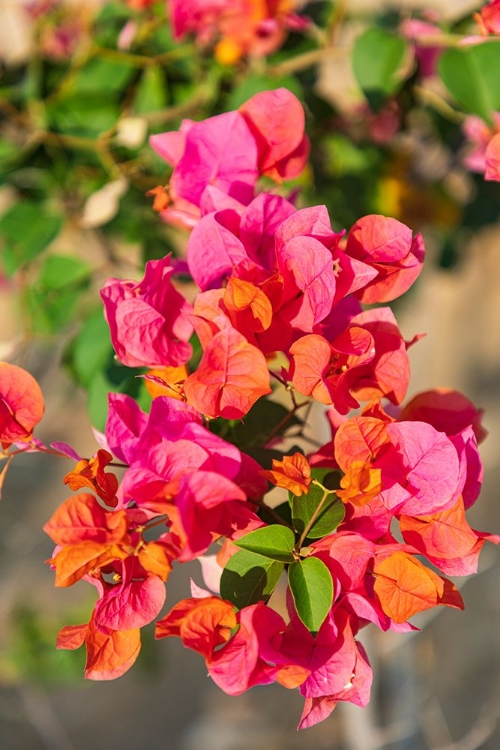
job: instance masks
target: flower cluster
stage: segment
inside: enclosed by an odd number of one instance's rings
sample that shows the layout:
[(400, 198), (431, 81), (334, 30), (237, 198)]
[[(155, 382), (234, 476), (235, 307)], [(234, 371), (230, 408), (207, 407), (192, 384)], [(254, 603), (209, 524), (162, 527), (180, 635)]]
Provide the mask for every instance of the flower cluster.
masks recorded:
[[(367, 705), (373, 673), (357, 634), (368, 624), (398, 632), (412, 630), (411, 616), (438, 605), (464, 608), (457, 587), (444, 576), (474, 573), (482, 545), (500, 538), (472, 530), (464, 513), (478, 498), (483, 472), (476, 444), (485, 436), (480, 413), (466, 397), (449, 390), (428, 391), (405, 404), (410, 369), (406, 343), (388, 303), (403, 294), (419, 276), (424, 256), (423, 239), (399, 221), (374, 214), (359, 219), (348, 233), (333, 231), (326, 207), (298, 208), (276, 190), (260, 190), (271, 179), (277, 184), (300, 173), (309, 153), (301, 105), (290, 92), (281, 89), (257, 94), (239, 109), (196, 123), (184, 121), (178, 132), (153, 136), (152, 146), (174, 168), (168, 186), (155, 189), (155, 202), (164, 220), (192, 227), (187, 246), (187, 270), (200, 289), (192, 305), (181, 295), (176, 275), (185, 266), (169, 257), (149, 262), (141, 282), (111, 279), (101, 291), (114, 349), (123, 365), (151, 368), (143, 375), (155, 396), (148, 415), (127, 395), (111, 395), (106, 429), (95, 457), (80, 460), (64, 481), (78, 493), (61, 505), (44, 528), (57, 546), (50, 561), (59, 587), (84, 579), (96, 587), (98, 598), (89, 623), (62, 629), (58, 644), (62, 648), (87, 647), (86, 677), (112, 680), (133, 665), (140, 648), (140, 628), (157, 619), (165, 602), (165, 585), (173, 564), (201, 559), (206, 589), (192, 583), (191, 597), (176, 604), (156, 625), (156, 638), (176, 636), (205, 659), (209, 675), (227, 694), (238, 695), (254, 685), (275, 682), (300, 691), (306, 701), (299, 727), (308, 727), (327, 717), (340, 700)], [(333, 439), (313, 454), (276, 452), (301, 410), (315, 401), (327, 405)], [(273, 461), (264, 466), (241, 447), (237, 430), (253, 430), (266, 411), (279, 414), (265, 435), (255, 439), (254, 448), (275, 450)], [(289, 411), (268, 398), (274, 383), (293, 399)], [(271, 507), (264, 496), (273, 487), (282, 487), (282, 503)], [(286, 606), (274, 605), (279, 587), (285, 590)], [(124, 468), (121, 482), (110, 470), (110, 464)], [(203, 353), (193, 356), (194, 341), (200, 342)], [(216, 556), (209, 553), (214, 541), (221, 545)]]
[(216, 40), (215, 56), (222, 63), (231, 65), (247, 54), (258, 57), (265, 56), (277, 50), (283, 43), (289, 30), (307, 28), (308, 22), (293, 11), (300, 3), (294, 0), (169, 0), (168, 5), (174, 36), (178, 39), (192, 33), (203, 46)]

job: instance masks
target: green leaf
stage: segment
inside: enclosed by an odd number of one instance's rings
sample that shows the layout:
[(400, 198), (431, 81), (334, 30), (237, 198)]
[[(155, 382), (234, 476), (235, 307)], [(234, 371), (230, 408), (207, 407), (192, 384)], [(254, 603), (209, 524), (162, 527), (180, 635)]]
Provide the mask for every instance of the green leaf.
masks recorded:
[(46, 258), (41, 269), (38, 281), (48, 290), (58, 291), (70, 286), (75, 286), (88, 279), (91, 272), (91, 267), (86, 263), (75, 257), (54, 254)]
[(494, 40), (466, 47), (450, 49), (444, 52), (440, 59), (438, 68), (440, 76), (444, 84), (455, 98), (467, 111), (478, 115), (486, 121), (491, 122), (492, 113), (500, 109), (500, 40)]
[(380, 28), (371, 28), (366, 31), (356, 40), (353, 51), (353, 69), (358, 82), (373, 108), (378, 108), (386, 97), (395, 93), (402, 86), (402, 81), (397, 75), (402, 65), (407, 48), (407, 42), (402, 38)]
[(333, 599), (333, 583), (331, 575), (325, 564), (317, 558), (309, 557), (301, 561), (293, 563), (288, 570), (289, 584), (298, 616), (308, 630), (315, 635), (324, 621), (332, 605)]
[[(307, 539), (316, 539), (321, 538), (333, 532), (343, 520), (345, 515), (345, 509), (343, 503), (337, 499), (335, 492), (330, 492), (327, 497), (319, 513), (307, 534)], [(292, 522), (298, 533), (302, 534), (311, 520), (323, 497), (323, 489), (317, 485), (312, 484), (307, 495), (295, 496), (289, 493), (292, 511)], [(328, 470), (328, 474), (332, 472)]]
[(46, 107), (51, 123), (56, 130), (73, 135), (91, 138), (95, 138), (115, 125), (120, 115), (120, 109), (111, 93), (91, 91), (80, 93), (73, 91), (63, 98)]
[(64, 329), (73, 317), (82, 291), (87, 288), (90, 282), (91, 269), (89, 265), (76, 258), (67, 256), (51, 255), (45, 259), (35, 283), (26, 290), (26, 303), (30, 312), (31, 324), (35, 332), (44, 333), (54, 333)]
[(341, 177), (345, 175), (360, 175), (367, 172), (372, 165), (372, 150), (364, 145), (355, 144), (350, 138), (340, 133), (332, 133), (323, 139), (321, 146), (322, 156), (323, 160), (322, 167), (327, 175), (335, 177)]
[(98, 92), (102, 94), (110, 92), (120, 92), (130, 81), (135, 73), (135, 68), (127, 63), (104, 60), (93, 58), (87, 62), (83, 68), (79, 71), (72, 85), (72, 90), (80, 93), (87, 92)]
[(3, 215), (0, 221), (0, 235), (5, 241), (6, 246), (2, 259), (5, 273), (11, 275), (23, 264), (31, 261), (47, 248), (60, 232), (63, 222), (62, 217), (52, 213), (42, 204), (29, 201), (25, 201), (17, 203)]
[(133, 111), (137, 114), (148, 113), (157, 111), (167, 106), (168, 100), (168, 92), (167, 83), (163, 69), (159, 66), (150, 66), (144, 71), (136, 92), (133, 105)]
[(88, 318), (83, 327), (70, 346), (69, 359), (75, 376), (78, 382), (85, 387), (89, 387), (96, 374), (104, 368), (113, 355), (113, 348), (110, 340), (109, 329), (103, 314), (103, 309), (99, 308), (92, 316)]
[(143, 371), (136, 369), (128, 368), (115, 361), (113, 353), (106, 367), (95, 374), (88, 387), (88, 409), (91, 425), (101, 431), (104, 431), (108, 409), (108, 399), (109, 393), (125, 393), (131, 396), (141, 408), (147, 409), (150, 404), (151, 400), (146, 388), (144, 379), (135, 376)]
[(329, 490), (335, 490), (341, 488), (340, 481), (342, 473), (339, 469), (316, 467), (311, 468), (311, 478), (316, 480)]
[(221, 578), (220, 592), (222, 598), (232, 602), (239, 609), (261, 601), (267, 601), (273, 592), (284, 569), (284, 564), (247, 550), (241, 550), (231, 557), (223, 571)]
[(286, 563), (291, 563), (295, 559), (292, 553), (295, 543), (295, 536), (292, 530), (280, 524), (275, 524), (257, 529), (234, 542), (237, 546), (249, 551), (257, 553), (271, 559)]

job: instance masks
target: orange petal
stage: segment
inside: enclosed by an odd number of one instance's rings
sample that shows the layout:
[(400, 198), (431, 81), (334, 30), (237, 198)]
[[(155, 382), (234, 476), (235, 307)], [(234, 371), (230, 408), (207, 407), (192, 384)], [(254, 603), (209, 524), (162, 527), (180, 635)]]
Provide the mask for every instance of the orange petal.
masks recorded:
[(104, 544), (124, 541), (127, 531), (127, 517), (124, 510), (108, 511), (102, 507), (95, 497), (87, 493), (81, 493), (66, 500), (54, 513), (43, 529), (57, 545), (70, 545), (86, 541), (92, 541)]
[(140, 632), (138, 628), (125, 631), (110, 631), (105, 634), (93, 626), (91, 621), (89, 625), (86, 638), (87, 658), (85, 669), (85, 678), (95, 680), (107, 680), (114, 679), (122, 675), (134, 664), (140, 651), (141, 644), (140, 639)]
[(311, 468), (307, 460), (303, 454), (298, 452), (291, 456), (285, 456), (282, 461), (273, 459), (272, 464), (272, 470), (268, 471), (259, 472), (274, 485), (288, 490), (298, 497), (307, 493), (311, 483)]
[(247, 330), (257, 333), (267, 330), (271, 326), (273, 311), (271, 302), (264, 292), (252, 283), (238, 278), (230, 278), (227, 283), (223, 300), (226, 307), (230, 313), (234, 324), (240, 330)]
[(336, 491), (337, 496), (341, 498), (344, 503), (350, 502), (355, 505), (362, 506), (366, 505), (378, 495), (382, 491), (381, 474), (381, 470), (373, 468), (370, 462), (358, 461), (353, 461), (349, 467), (348, 471), (341, 480), (341, 489)]
[(118, 479), (113, 473), (104, 471), (105, 467), (113, 460), (112, 454), (101, 448), (91, 460), (83, 459), (77, 463), (74, 470), (70, 472), (64, 477), (63, 482), (75, 491), (85, 487), (91, 488), (109, 505), (116, 505), (116, 493), (118, 486)]
[(138, 554), (139, 561), (143, 568), (148, 572), (159, 577), (163, 581), (167, 581), (172, 568), (171, 562), (175, 555), (166, 545), (161, 542), (151, 542), (144, 545), (140, 550)]
[(203, 414), (212, 417), (221, 416), (228, 419), (239, 419), (245, 415), (260, 397), (271, 392), (269, 373), (265, 357), (259, 349), (248, 343), (244, 336), (234, 329), (230, 327), (218, 332), (207, 345), (197, 370), (189, 376), (184, 385), (184, 392), (188, 403)]
[(439, 602), (444, 593), (444, 580), (410, 555), (402, 552), (396, 552), (382, 560), (376, 560), (374, 568), (375, 578), (374, 589), (384, 612), (397, 623), (403, 623), (414, 614), (436, 606)]
[(87, 631), (88, 626), (86, 623), (81, 625), (72, 625), (62, 628), (58, 634), (57, 639), (57, 649), (75, 650), (83, 645)]
[(156, 638), (160, 638), (172, 636), (180, 636), (185, 646), (197, 651), (207, 659), (211, 658), (214, 648), (228, 641), (237, 623), (234, 605), (213, 595), (202, 599), (187, 599), (178, 603), (165, 618), (156, 624)]
[(94, 569), (98, 569), (107, 565), (116, 560), (124, 559), (129, 555), (122, 548), (115, 544), (107, 545), (89, 541), (63, 547), (50, 562), (55, 568), (56, 572), (55, 587), (67, 587), (79, 580), (85, 575)]
[(34, 428), (43, 416), (44, 408), (43, 396), (37, 381), (25, 370), (17, 366), (0, 361), (0, 441), (5, 447), (15, 441), (26, 441), (30, 439)]

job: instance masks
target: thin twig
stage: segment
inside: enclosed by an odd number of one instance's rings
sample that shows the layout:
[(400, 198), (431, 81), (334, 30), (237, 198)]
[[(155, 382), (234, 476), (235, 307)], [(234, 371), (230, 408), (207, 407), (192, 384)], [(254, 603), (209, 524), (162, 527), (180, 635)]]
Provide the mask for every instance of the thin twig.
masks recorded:
[(427, 88), (416, 85), (414, 88), (414, 92), (418, 98), (422, 101), (422, 103), (431, 107), (445, 118), (452, 122), (459, 124), (463, 123), (466, 117), (464, 113), (459, 112), (450, 105), (437, 93)]
[(268, 513), (278, 524), (283, 525), (295, 532), (294, 527), (289, 524), (275, 512), (273, 508), (269, 507), (262, 499), (257, 500), (257, 499), (248, 498), (248, 501), (257, 506), (261, 509)]
[(318, 49), (309, 51), (288, 60), (280, 64), (268, 67), (267, 72), (269, 75), (278, 77), (301, 71), (319, 64), (329, 59), (339, 57), (344, 57), (349, 54), (348, 48), (340, 47), (325, 47)]

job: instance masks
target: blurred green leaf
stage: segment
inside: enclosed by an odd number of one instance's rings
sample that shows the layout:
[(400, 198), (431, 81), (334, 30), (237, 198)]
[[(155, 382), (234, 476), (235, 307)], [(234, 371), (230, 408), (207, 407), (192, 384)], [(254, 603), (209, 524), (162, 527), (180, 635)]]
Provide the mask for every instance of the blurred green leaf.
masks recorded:
[(87, 319), (83, 327), (71, 344), (69, 354), (73, 372), (79, 384), (88, 388), (96, 374), (105, 367), (113, 353), (113, 349), (110, 339), (108, 326), (101, 307), (96, 312)]
[(11, 275), (22, 265), (33, 260), (50, 245), (60, 232), (63, 222), (62, 217), (50, 212), (43, 204), (29, 201), (22, 201), (17, 203), (4, 214), (0, 220), (0, 237), (6, 242), (2, 255), (3, 270), (7, 275)]
[(54, 647), (58, 631), (69, 621), (86, 621), (88, 617), (88, 605), (75, 612), (65, 612), (60, 619), (24, 603), (13, 608), (9, 618), (10, 622), (9, 635), (7, 639), (7, 649), (0, 654), (0, 680), (5, 671), (10, 678), (45, 686), (49, 686), (80, 681), (85, 661), (85, 649), (76, 651), (58, 650)]
[(404, 39), (380, 28), (370, 28), (357, 38), (354, 46), (352, 60), (354, 73), (359, 84), (373, 109), (377, 109), (382, 104), (385, 97), (394, 94), (402, 85), (402, 81), (397, 75), (403, 62), (408, 45)]
[(62, 99), (52, 103), (46, 108), (52, 125), (58, 131), (72, 135), (92, 138), (97, 136), (113, 127), (117, 121), (120, 114), (120, 109), (110, 96), (95, 91), (81, 93), (73, 92)]
[(65, 328), (73, 317), (82, 291), (90, 284), (91, 269), (89, 265), (73, 257), (54, 255), (46, 257), (35, 283), (26, 292), (26, 302), (30, 315), (30, 319), (34, 332), (41, 333), (55, 333)]
[(485, 41), (480, 44), (446, 50), (440, 58), (438, 67), (439, 73), (444, 84), (459, 103), (471, 113), (477, 114), (486, 121), (491, 122), (492, 113), (500, 110), (500, 40)]
[(80, 94), (91, 92), (112, 92), (116, 93), (122, 91), (136, 74), (136, 68), (126, 63), (112, 61), (93, 58), (80, 70), (72, 83), (72, 91)]
[(151, 399), (147, 391), (144, 379), (136, 377), (142, 370), (125, 367), (116, 361), (113, 351), (106, 367), (96, 373), (88, 386), (88, 411), (92, 426), (99, 430), (104, 432), (108, 409), (108, 393), (124, 393), (129, 395), (146, 411), (150, 405)]
[(134, 113), (139, 114), (154, 112), (162, 109), (168, 105), (168, 86), (164, 70), (159, 66), (149, 66), (144, 72), (138, 85), (134, 99), (133, 108)]

